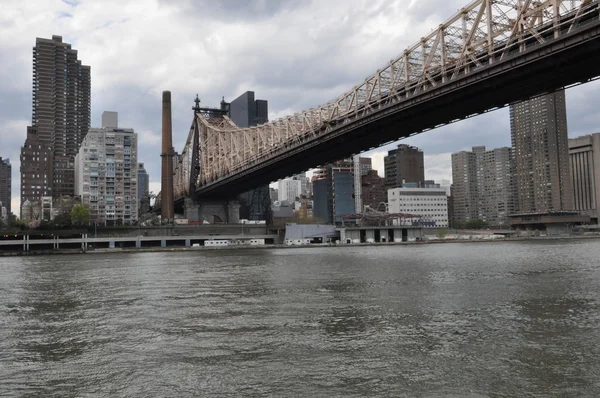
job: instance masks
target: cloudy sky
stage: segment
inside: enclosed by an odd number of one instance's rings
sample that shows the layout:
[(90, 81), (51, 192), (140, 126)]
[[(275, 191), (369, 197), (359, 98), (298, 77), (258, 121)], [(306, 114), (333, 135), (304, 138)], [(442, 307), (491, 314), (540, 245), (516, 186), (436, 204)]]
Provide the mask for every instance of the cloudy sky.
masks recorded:
[[(140, 137), (139, 161), (146, 163), (151, 179), (151, 191), (159, 191), (160, 167), (161, 91), (171, 90), (173, 98), (174, 143), (177, 149), (182, 148), (192, 119), (193, 98), (197, 92), (205, 106), (217, 106), (222, 96), (228, 101), (249, 90), (255, 91), (257, 98), (269, 100), (270, 120), (327, 102), (363, 80), (467, 4), (466, 0), (193, 0), (0, 0), (0, 157), (11, 159), (13, 167), (13, 212), (19, 213), (19, 152), (26, 135), (26, 126), (31, 123), (32, 50), (36, 37), (50, 38), (53, 34), (60, 35), (78, 51), (80, 60), (92, 68), (92, 127), (99, 126), (102, 112), (108, 110), (119, 112), (119, 125), (134, 128)], [(510, 145), (508, 110), (503, 109), (422, 134), (403, 141), (422, 148), (425, 153), (426, 178), (431, 179), (451, 179), (450, 154), (477, 145), (485, 145), (490, 148)], [(600, 114), (598, 108), (600, 83), (595, 82), (568, 90), (569, 135), (573, 137), (600, 131)], [(368, 153), (381, 173), (384, 154), (393, 144)]]

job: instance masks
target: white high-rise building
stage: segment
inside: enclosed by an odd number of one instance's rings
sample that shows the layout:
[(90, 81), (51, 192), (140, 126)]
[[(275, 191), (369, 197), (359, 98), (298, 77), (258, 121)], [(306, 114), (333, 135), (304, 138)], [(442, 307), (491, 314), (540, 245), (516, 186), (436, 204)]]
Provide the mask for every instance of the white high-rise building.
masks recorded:
[(401, 213), (422, 216), (423, 225), (427, 227), (448, 227), (448, 212), (446, 190), (445, 188), (396, 188), (388, 190), (388, 205), (389, 213)]
[(280, 202), (286, 201), (291, 204), (295, 203), (296, 198), (301, 196), (302, 192), (302, 181), (297, 179), (285, 179), (278, 182), (278, 198)]
[[(131, 225), (136, 223), (138, 219), (137, 177), (138, 173), (137, 150), (137, 135), (133, 129), (123, 129), (113, 126), (106, 126), (90, 129), (83, 142), (75, 159), (75, 172), (76, 194), (81, 196), (83, 204), (89, 206), (92, 222), (107, 225)], [(116, 116), (111, 113), (111, 117), (103, 118), (103, 122), (107, 120), (115, 124)]]

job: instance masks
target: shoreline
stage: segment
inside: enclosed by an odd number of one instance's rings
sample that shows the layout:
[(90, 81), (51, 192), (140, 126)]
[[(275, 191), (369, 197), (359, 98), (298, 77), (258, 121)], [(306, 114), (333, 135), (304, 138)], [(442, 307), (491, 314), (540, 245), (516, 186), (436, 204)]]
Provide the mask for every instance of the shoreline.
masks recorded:
[(0, 257), (36, 256), (51, 255), (96, 254), (121, 254), (142, 253), (165, 252), (198, 252), (220, 250), (247, 250), (292, 249), (302, 249), (336, 247), (361, 247), (384, 246), (409, 246), (418, 245), (441, 244), (480, 243), (495, 243), (529, 241), (546, 241), (567, 240), (600, 239), (600, 235), (593, 235), (591, 236), (572, 236), (507, 238), (489, 239), (446, 239), (424, 240), (412, 242), (361, 243), (337, 244), (320, 244), (298, 245), (273, 244), (271, 245), (237, 245), (218, 247), (183, 247), (179, 246), (169, 247), (122, 248), (85, 250), (79, 249), (37, 250), (10, 252), (0, 252)]

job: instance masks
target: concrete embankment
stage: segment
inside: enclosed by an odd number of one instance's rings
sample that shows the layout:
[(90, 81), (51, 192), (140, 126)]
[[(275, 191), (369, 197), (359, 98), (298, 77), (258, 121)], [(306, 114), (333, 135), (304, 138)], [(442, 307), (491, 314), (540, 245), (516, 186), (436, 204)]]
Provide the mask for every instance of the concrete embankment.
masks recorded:
[(501, 244), (505, 242), (528, 241), (556, 241), (590, 239), (600, 239), (599, 235), (592, 236), (572, 236), (550, 237), (528, 237), (516, 238), (490, 239), (441, 240), (428, 240), (412, 242), (378, 243), (332, 244), (288, 245), (277, 245), (273, 244), (252, 246), (250, 245), (236, 245), (217, 247), (153, 247), (131, 248), (113, 248), (91, 249), (86, 250), (76, 249), (41, 250), (19, 251), (0, 251), (0, 257), (5, 256), (24, 256), (47, 255), (88, 254), (123, 254), (138, 253), (161, 252), (182, 252), (186, 251), (195, 252), (202, 252), (216, 250), (258, 250), (281, 249), (305, 249), (331, 247), (343, 248), (348, 247), (393, 246), (408, 246), (415, 245), (471, 243), (496, 243)]

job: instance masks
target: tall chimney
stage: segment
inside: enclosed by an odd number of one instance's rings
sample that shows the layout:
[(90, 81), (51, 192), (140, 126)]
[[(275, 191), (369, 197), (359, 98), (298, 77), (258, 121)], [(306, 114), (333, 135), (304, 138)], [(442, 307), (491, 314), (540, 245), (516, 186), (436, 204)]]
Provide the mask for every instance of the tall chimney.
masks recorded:
[(163, 91), (162, 98), (162, 147), (161, 160), (162, 164), (161, 185), (161, 212), (162, 220), (173, 220), (174, 216), (173, 165), (172, 129), (171, 104), (171, 91)]

